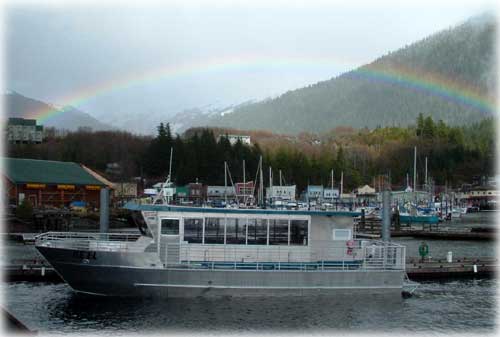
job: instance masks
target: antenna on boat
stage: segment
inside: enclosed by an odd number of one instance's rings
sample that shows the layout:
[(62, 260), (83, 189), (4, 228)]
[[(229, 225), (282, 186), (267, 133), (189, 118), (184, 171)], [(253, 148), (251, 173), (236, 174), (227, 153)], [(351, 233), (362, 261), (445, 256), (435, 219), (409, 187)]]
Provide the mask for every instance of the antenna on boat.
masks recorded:
[(282, 172), (280, 168), (279, 173), (279, 179), (280, 187), (282, 187)]

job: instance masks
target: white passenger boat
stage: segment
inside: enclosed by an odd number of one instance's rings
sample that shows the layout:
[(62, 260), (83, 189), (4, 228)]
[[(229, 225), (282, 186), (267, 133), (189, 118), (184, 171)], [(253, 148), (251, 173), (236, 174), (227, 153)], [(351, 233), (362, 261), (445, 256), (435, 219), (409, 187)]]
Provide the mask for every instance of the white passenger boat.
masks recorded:
[(353, 230), (353, 217), (360, 215), (354, 212), (179, 207), (168, 205), (145, 205), (130, 203), (124, 207), (132, 211), (141, 235), (117, 234), (47, 232), (36, 237), (36, 247), (66, 282), (77, 292), (104, 295), (160, 295), (170, 297), (225, 295), (237, 296), (256, 295), (302, 295), (335, 292), (401, 292), (405, 273), (405, 247), (394, 243), (371, 240), (355, 240)]

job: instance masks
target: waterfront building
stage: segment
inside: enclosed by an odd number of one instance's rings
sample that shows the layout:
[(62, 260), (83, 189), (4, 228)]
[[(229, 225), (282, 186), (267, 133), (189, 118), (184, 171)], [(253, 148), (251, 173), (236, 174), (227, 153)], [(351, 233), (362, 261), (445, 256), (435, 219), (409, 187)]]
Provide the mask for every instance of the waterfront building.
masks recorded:
[(250, 181), (245, 183), (239, 182), (235, 184), (235, 190), (237, 199), (238, 198), (239, 202), (245, 203), (246, 202), (252, 202), (254, 198), (255, 185), (253, 181)]
[(205, 186), (200, 183), (196, 182), (197, 183), (190, 183), (187, 185), (189, 193), (189, 200), (194, 202), (200, 204), (206, 199), (206, 186)]
[(234, 198), (236, 193), (235, 192), (235, 188), (232, 186), (207, 186), (207, 197), (208, 201), (215, 200), (222, 200), (226, 197), (227, 198)]
[(266, 190), (266, 197), (270, 200), (295, 201), (296, 197), (296, 185), (290, 185), (288, 186), (275, 186), (267, 187)]
[(72, 201), (82, 201), (93, 207), (99, 207), (100, 193), (101, 188), (106, 187), (106, 184), (96, 178), (80, 165), (76, 163), (27, 159), (9, 158), (4, 158), (4, 165), (3, 169), (4, 183), (9, 204), (18, 205), (24, 200), (29, 200), (34, 207), (50, 206), (61, 207), (68, 207)]
[(312, 201), (317, 201), (321, 202), (324, 193), (324, 189), (322, 185), (308, 185), (306, 192), (306, 196), (307, 200)]
[(19, 144), (23, 144), (32, 143), (37, 144), (42, 143), (43, 137), (43, 125), (37, 125), (35, 119), (13, 118), (9, 118), (7, 124), (7, 141), (10, 143)]
[[(391, 191), (392, 200), (392, 204), (403, 205), (407, 203), (416, 203), (418, 204), (427, 203), (428, 201), (433, 199), (431, 193), (424, 191), (414, 191), (410, 188), (407, 188), (407, 190), (401, 191)], [(378, 197), (380, 203), (382, 200), (381, 193)]]
[(324, 188), (323, 193), (323, 199), (326, 201), (339, 198), (340, 195), (339, 190), (338, 188)]

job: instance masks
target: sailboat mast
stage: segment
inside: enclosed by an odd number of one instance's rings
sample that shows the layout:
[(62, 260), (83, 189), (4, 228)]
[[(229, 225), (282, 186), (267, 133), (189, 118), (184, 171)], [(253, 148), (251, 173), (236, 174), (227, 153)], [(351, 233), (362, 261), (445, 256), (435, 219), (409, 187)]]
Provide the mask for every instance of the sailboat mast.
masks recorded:
[(224, 198), (225, 204), (227, 207), (227, 164), (225, 160), (224, 163), (224, 182), (225, 186), (224, 191)]
[(333, 193), (334, 195), (333, 190), (334, 186), (333, 184), (334, 176), (334, 172), (332, 168), (331, 173), (331, 196), (332, 206), (333, 204)]
[(264, 201), (264, 187), (263, 176), (262, 159), (262, 155), (260, 158), (260, 187), (259, 185), (260, 193), (260, 204), (263, 205)]
[(341, 171), (341, 175), (340, 190), (340, 198), (342, 198), (343, 190), (343, 171)]
[(243, 190), (242, 188), (243, 194), (243, 200), (245, 207), (246, 205), (246, 182), (245, 165), (245, 160), (243, 160)]
[(173, 147), (171, 147), (170, 155), (169, 170), (169, 175), (168, 175), (170, 182), (171, 180), (171, 175), (172, 167), (173, 151)]
[(428, 159), (429, 158), (425, 157), (425, 184), (427, 188), (428, 182), (428, 174), (427, 176), (428, 168), (427, 170), (428, 166)]
[(417, 189), (416, 180), (416, 169), (417, 153), (417, 148), (415, 145), (414, 152), (414, 168), (413, 172), (414, 174), (413, 185), (414, 191), (415, 193)]

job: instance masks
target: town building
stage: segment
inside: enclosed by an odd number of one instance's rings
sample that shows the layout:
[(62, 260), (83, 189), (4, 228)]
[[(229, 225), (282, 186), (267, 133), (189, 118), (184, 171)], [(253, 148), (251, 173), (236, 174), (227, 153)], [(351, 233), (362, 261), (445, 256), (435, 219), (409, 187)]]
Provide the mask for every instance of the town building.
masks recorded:
[(335, 199), (339, 198), (339, 189), (337, 188), (324, 188), (323, 193), (323, 199), (326, 201)]
[(100, 190), (107, 186), (97, 179), (80, 165), (73, 162), (66, 162), (10, 158), (4, 158), (4, 164), (3, 171), (5, 191), (7, 195), (7, 199), (10, 205), (19, 205), (23, 200), (27, 200), (35, 207), (53, 206), (54, 207), (68, 207), (72, 202), (79, 201), (84, 202), (87, 207), (93, 207), (98, 208), (100, 199)]
[(239, 202), (245, 203), (246, 202), (253, 202), (254, 196), (255, 186), (253, 181), (250, 181), (245, 183), (241, 182), (236, 183), (235, 186), (236, 196)]
[(270, 200), (295, 201), (296, 197), (296, 185), (290, 185), (288, 186), (275, 186), (267, 187), (266, 190), (266, 197)]
[(189, 200), (192, 201), (197, 204), (202, 204), (203, 202), (206, 198), (206, 186), (200, 183), (196, 182), (197, 183), (190, 183), (187, 185), (189, 193)]
[[(429, 202), (433, 200), (431, 193), (424, 191), (414, 191), (410, 188), (403, 191), (391, 191), (392, 204), (403, 205), (407, 203), (415, 203), (420, 204)], [(382, 195), (381, 192), (378, 196), (378, 201), (382, 203)]]
[(228, 139), (231, 145), (235, 145), (238, 141), (239, 139), (243, 144), (247, 145), (251, 145), (251, 137), (247, 135), (242, 135), (228, 134), (226, 135), (220, 135), (219, 138), (224, 137)]
[(321, 201), (323, 197), (324, 191), (324, 189), (322, 185), (308, 185), (306, 192), (306, 199), (310, 201)]
[(207, 186), (207, 199), (208, 201), (217, 200), (221, 200), (225, 198), (234, 198), (235, 196), (235, 188), (232, 186)]
[(13, 118), (9, 118), (7, 124), (7, 142), (15, 144), (26, 144), (30, 143), (37, 144), (42, 143), (43, 139), (43, 125), (37, 125), (35, 119)]

